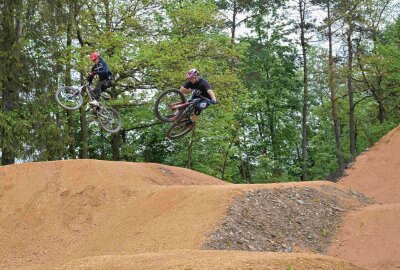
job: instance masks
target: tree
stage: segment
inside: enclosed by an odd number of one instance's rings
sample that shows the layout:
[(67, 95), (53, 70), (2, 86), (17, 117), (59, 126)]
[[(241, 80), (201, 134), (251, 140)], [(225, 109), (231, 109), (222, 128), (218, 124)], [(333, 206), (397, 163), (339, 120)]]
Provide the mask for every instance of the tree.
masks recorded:
[(297, 73), (296, 58), (297, 53), (292, 44), (284, 45), (286, 31), (278, 18), (273, 19), (260, 17), (251, 24), (257, 37), (251, 37), (241, 40), (250, 44), (247, 52), (245, 64), (242, 69), (242, 78), (247, 88), (250, 92), (248, 104), (245, 113), (241, 118), (243, 128), (243, 132), (240, 138), (243, 145), (242, 150), (245, 160), (244, 164), (259, 164), (254, 171), (254, 181), (268, 181), (265, 179), (282, 179), (288, 177), (290, 169), (287, 164), (295, 165), (296, 157), (295, 153), (298, 139), (295, 132), (300, 132), (297, 127), (299, 119), (295, 116), (300, 106), (297, 94), (301, 84)]
[[(231, 35), (231, 41), (232, 45), (235, 42), (237, 29), (245, 24), (250, 21), (256, 18), (267, 14), (274, 10), (277, 10), (280, 6), (284, 5), (284, 1), (280, 0), (257, 1), (251, 0), (220, 0), (216, 2), (217, 6), (222, 10), (227, 12), (226, 18), (230, 29)], [(244, 18), (239, 19), (240, 16)], [(227, 17), (230, 15), (232, 17)]]
[(304, 182), (308, 177), (307, 172), (308, 168), (307, 164), (308, 160), (307, 148), (308, 142), (307, 128), (308, 116), (308, 108), (309, 104), (308, 98), (309, 94), (308, 85), (308, 70), (307, 53), (308, 43), (306, 37), (306, 32), (310, 29), (311, 25), (307, 22), (308, 12), (308, 2), (304, 0), (298, 0), (298, 9), (300, 21), (299, 20), (300, 36), (300, 42), (302, 50), (303, 81), (303, 99), (302, 122), (302, 152), (301, 160), (302, 168), (302, 174), (301, 178)]
[(0, 61), (2, 64), (0, 79), (2, 108), (1, 109), (3, 121), (0, 127), (1, 147), (2, 151), (1, 165), (14, 164), (18, 145), (17, 137), (14, 129), (15, 121), (17, 121), (17, 110), (19, 106), (18, 94), (19, 96), (21, 82), (18, 81), (18, 66), (22, 66), (23, 53), (22, 51), (24, 23), (23, 0), (7, 1), (3, 2), (1, 17), (1, 48)]

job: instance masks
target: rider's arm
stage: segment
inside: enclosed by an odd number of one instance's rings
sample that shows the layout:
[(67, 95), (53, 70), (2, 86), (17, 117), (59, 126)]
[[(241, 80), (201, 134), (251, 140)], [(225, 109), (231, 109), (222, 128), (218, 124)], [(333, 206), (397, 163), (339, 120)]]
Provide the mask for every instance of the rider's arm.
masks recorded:
[(210, 96), (212, 100), (215, 100), (216, 102), (216, 98), (215, 94), (212, 89), (209, 89), (207, 92)]
[(192, 92), (192, 89), (188, 88), (186, 88), (183, 86), (181, 86), (180, 91), (185, 94), (188, 94)]
[(95, 65), (90, 69), (92, 70), (88, 73), (87, 80), (90, 84), (92, 83), (95, 73), (94, 74)]
[(106, 76), (108, 73), (108, 67), (106, 63), (103, 59), (100, 59), (99, 63), (98, 64), (95, 68), (94, 70), (95, 74), (98, 74), (100, 76)]

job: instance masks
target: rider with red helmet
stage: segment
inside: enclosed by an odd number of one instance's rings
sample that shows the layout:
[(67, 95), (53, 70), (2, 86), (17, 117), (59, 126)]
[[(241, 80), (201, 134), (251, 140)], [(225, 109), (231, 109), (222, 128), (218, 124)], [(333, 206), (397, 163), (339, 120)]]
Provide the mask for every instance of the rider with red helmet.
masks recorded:
[[(208, 81), (201, 77), (199, 71), (193, 68), (186, 75), (187, 81), (181, 86), (180, 91), (185, 94), (191, 93), (193, 92), (191, 99), (195, 98), (193, 90), (200, 90), (200, 95), (209, 99), (210, 99), (212, 104), (216, 104), (216, 98), (215, 94), (211, 88), (211, 86)], [(188, 125), (194, 125), (196, 121), (197, 121), (202, 110), (206, 109), (209, 105), (209, 102), (206, 100), (202, 100), (196, 107), (194, 114), (191, 118), (191, 121), (189, 121)]]
[(99, 80), (94, 90), (94, 95), (95, 93), (94, 100), (88, 103), (95, 106), (99, 106), (99, 100), (102, 92), (106, 90), (108, 88), (112, 86), (113, 76), (110, 70), (109, 69), (107, 64), (97, 51), (94, 51), (90, 56), (90, 61), (94, 62), (94, 66), (91, 68), (91, 72), (88, 75), (88, 83), (92, 83), (94, 76), (97, 75), (99, 79)]

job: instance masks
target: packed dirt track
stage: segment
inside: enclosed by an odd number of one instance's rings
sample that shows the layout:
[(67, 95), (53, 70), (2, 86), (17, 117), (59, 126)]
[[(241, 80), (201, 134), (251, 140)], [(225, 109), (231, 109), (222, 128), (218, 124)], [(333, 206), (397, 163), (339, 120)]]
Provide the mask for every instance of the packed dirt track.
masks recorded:
[(400, 269), (400, 208), (398, 195), (400, 188), (400, 127), (397, 127), (373, 147), (361, 155), (338, 184), (323, 181), (254, 185), (234, 185), (191, 170), (158, 164), (118, 162), (91, 160), (75, 160), (29, 163), (0, 167), (0, 269), (283, 269), (337, 269)]
[(335, 240), (330, 247), (328, 251), (329, 255), (338, 257), (368, 269), (382, 269), (389, 270), (400, 269), (400, 125), (390, 132), (372, 147), (369, 150), (358, 156), (353, 166), (346, 170), (346, 176), (339, 181), (339, 184), (362, 193), (375, 200), (377, 204), (363, 208), (358, 211), (350, 213), (347, 215)]
[(234, 270), (249, 269), (259, 270), (288, 269), (304, 270), (317, 269), (333, 269), (354, 270), (363, 269), (331, 257), (316, 254), (296, 253), (289, 254), (277, 253), (243, 252), (245, 251), (215, 251), (193, 250), (176, 250), (159, 253), (152, 253), (129, 255), (91, 257), (69, 263), (59, 268), (62, 269), (102, 269), (106, 270), (111, 269), (203, 269), (230, 269)]

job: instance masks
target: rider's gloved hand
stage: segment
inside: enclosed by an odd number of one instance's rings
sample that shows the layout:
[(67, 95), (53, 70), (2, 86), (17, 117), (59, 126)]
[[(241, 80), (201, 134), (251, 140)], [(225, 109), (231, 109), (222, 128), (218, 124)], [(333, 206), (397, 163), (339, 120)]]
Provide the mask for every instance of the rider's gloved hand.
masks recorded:
[(95, 75), (95, 73), (96, 72), (92, 71), (88, 73), (87, 77), (87, 81), (91, 84)]
[(214, 106), (217, 102), (217, 100), (213, 99), (212, 101), (211, 99), (211, 104), (214, 104)]

